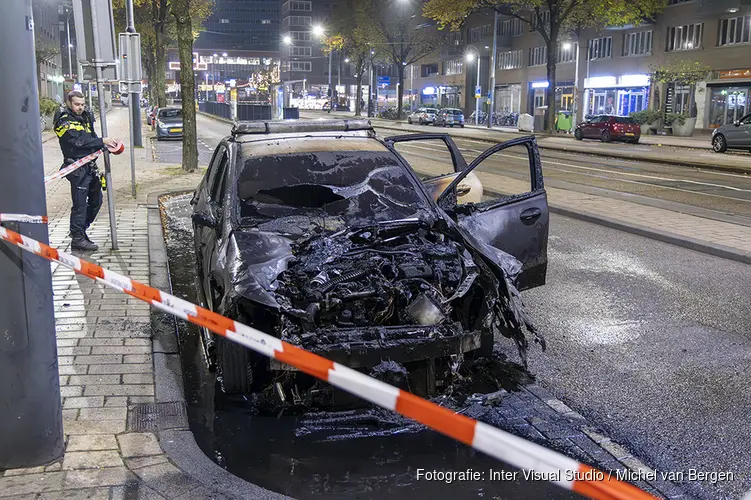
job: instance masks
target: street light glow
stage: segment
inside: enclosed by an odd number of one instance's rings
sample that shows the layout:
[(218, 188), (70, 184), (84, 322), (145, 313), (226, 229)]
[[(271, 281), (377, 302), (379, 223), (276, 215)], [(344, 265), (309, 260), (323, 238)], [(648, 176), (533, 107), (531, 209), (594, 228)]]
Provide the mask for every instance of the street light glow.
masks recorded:
[(318, 25), (314, 26), (313, 25), (312, 31), (314, 35), (319, 37), (323, 35), (324, 33), (324, 29), (322, 26)]
[(345, 58), (344, 62), (347, 63), (351, 62), (350, 61), (350, 60), (349, 58)]
[(227, 57), (228, 54), (225, 52), (221, 55), (224, 57)]
[(474, 54), (470, 53), (467, 53), (465, 57), (468, 62), (470, 62), (474, 61), (475, 57)]
[(68, 46), (69, 48), (73, 48), (73, 44), (69, 43)]
[(573, 45), (569, 42), (565, 42), (563, 45), (563, 49), (566, 50), (570, 50), (572, 46)]
[(287, 35), (286, 34), (283, 38), (283, 43), (287, 45), (290, 45), (292, 42), (291, 36)]

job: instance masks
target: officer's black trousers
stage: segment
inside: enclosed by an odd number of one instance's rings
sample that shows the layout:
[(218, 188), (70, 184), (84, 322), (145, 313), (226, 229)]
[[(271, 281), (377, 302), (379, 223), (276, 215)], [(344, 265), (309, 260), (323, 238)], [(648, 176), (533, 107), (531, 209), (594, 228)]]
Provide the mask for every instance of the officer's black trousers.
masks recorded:
[(102, 189), (99, 176), (94, 174), (90, 166), (86, 165), (69, 174), (67, 177), (71, 184), (72, 207), (70, 218), (70, 232), (73, 239), (83, 237), (84, 232), (95, 219), (102, 205)]

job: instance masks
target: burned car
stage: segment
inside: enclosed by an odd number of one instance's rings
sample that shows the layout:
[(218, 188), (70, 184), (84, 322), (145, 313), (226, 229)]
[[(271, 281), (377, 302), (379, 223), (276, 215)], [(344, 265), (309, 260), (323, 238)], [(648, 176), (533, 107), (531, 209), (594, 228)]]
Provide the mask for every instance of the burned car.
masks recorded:
[[(434, 394), (465, 356), (490, 355), (496, 338), (502, 335), (514, 340), (523, 356), (530, 336), (538, 335), (525, 316), (518, 290), (544, 284), (547, 264), (548, 209), (535, 138), (525, 137), (492, 147), (468, 166), (448, 134), (425, 134), (378, 139), (368, 121), (331, 120), (312, 122), (238, 123), (217, 148), (205, 176), (191, 199), (198, 272), (198, 296), (203, 306), (354, 369), (378, 376), (386, 371), (401, 373), (405, 388), (422, 395)], [(292, 368), (205, 331), (204, 342), (209, 363), (216, 368), (224, 392), (246, 394), (271, 389), (284, 400), (300, 402), (316, 381)], [(522, 146), (528, 153), (534, 189), (526, 195), (486, 200), (473, 169), (485, 158), (511, 145)], [(441, 139), (452, 153), (454, 173), (423, 182), (395, 147), (397, 143)]]

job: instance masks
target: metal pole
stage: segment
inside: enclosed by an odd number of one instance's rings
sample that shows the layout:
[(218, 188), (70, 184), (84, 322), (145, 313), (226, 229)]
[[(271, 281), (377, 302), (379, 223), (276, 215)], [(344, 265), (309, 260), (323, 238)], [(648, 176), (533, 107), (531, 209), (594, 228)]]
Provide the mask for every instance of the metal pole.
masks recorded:
[(373, 65), (372, 60), (369, 67), (368, 95), (368, 116), (372, 118), (372, 111), (371, 113), (372, 105), (373, 87), (372, 83), (373, 79)]
[[(477, 68), (476, 85), (480, 87), (480, 67), (481, 55), (478, 49)], [(476, 103), (475, 116), (475, 125), (478, 126), (479, 124), (479, 110), (480, 98), (475, 96)]]
[(72, 80), (73, 77), (72, 68), (72, 57), (70, 33), (70, 15), (69, 15), (66, 22), (67, 42), (68, 46), (69, 66), (69, 76)]
[[(2, 412), (0, 423), (0, 470), (45, 465), (62, 457), (64, 444), (50, 265), (44, 259), (3, 242), (0, 254), (0, 280), (2, 288), (3, 313), (0, 317), (0, 405)], [(39, 115), (31, 0), (5, 0), (0, 7), (0, 83), (0, 93), (18, 104), (6, 106), (4, 120), (0, 121), (0, 156), (6, 160), (0, 184), (0, 209), (4, 212), (37, 215), (47, 215)], [(4, 223), (5, 227), (45, 243), (49, 242), (46, 224)]]
[(499, 15), (498, 11), (495, 11), (494, 16), (494, 31), (492, 49), (490, 60), (490, 81), (489, 85), (490, 101), (490, 105), (488, 113), (487, 124), (488, 129), (492, 128), (493, 124), (493, 116), (495, 108), (495, 80), (497, 43), (498, 27)]
[(329, 108), (328, 113), (330, 113), (333, 106), (334, 92), (332, 88), (332, 59), (333, 49), (330, 49), (329, 53), (328, 64), (328, 87), (330, 95), (329, 102)]
[(414, 65), (410, 65), (410, 97), (411, 103), (410, 108), (411, 112), (414, 112), (414, 107), (415, 102), (414, 95)]
[[(109, 152), (105, 151), (104, 155), (106, 187), (111, 237), (112, 241), (112, 250), (118, 250), (115, 215), (114, 196), (114, 191), (111, 178), (111, 169)], [(107, 129), (105, 103), (104, 90), (102, 80), (102, 71), (101, 62), (96, 62), (96, 80), (99, 104), (101, 133), (101, 137), (107, 137)], [(98, 38), (93, 36), (94, 59), (98, 61), (100, 52)], [(95, 4), (91, 4), (91, 21), (93, 26), (98, 26), (96, 9)]]
[[(140, 98), (141, 85), (139, 81), (139, 86), (130, 88), (130, 97), (129, 101), (135, 103), (130, 109), (132, 136), (131, 155), (133, 155), (133, 146), (142, 147), (141, 113)], [(126, 0), (127, 17), (128, 25), (126, 31), (129, 33), (136, 33), (134, 25), (134, 13), (133, 0)], [(132, 193), (135, 197), (135, 186)], [(137, 90), (133, 90), (135, 87)]]
[(571, 125), (572, 132), (579, 121), (578, 115), (579, 111), (579, 66), (580, 60), (579, 41), (577, 36), (576, 48), (575, 63), (575, 71), (574, 92), (572, 110), (573, 119)]

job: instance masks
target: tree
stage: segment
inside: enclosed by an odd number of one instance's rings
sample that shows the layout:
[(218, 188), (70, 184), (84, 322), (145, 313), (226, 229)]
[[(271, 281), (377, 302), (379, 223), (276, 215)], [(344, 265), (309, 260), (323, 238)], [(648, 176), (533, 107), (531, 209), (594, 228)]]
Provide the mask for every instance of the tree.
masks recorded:
[(60, 52), (59, 48), (47, 43), (37, 36), (35, 39), (35, 47), (36, 63), (37, 75), (38, 91), (39, 95), (42, 95), (41, 82), (41, 67), (42, 63), (46, 63), (54, 59)]
[(468, 16), (474, 12), (485, 10), (496, 11), (500, 14), (517, 18), (529, 25), (542, 36), (547, 49), (547, 77), (548, 83), (546, 99), (548, 106), (546, 129), (552, 133), (554, 126), (556, 78), (556, 57), (560, 36), (571, 30), (591, 28), (597, 29), (609, 26), (637, 25), (652, 18), (666, 6), (668, 0), (511, 0), (501, 2), (497, 0), (427, 0), (423, 10), (424, 16), (438, 21), (440, 25), (455, 31), (460, 28)]
[(176, 22), (176, 30), (180, 63), (180, 80), (183, 126), (183, 148), (182, 167), (184, 171), (193, 172), (198, 168), (198, 156), (196, 122), (195, 80), (193, 68), (193, 44), (194, 34), (192, 25), (191, 10), (193, 0), (172, 0), (172, 13)]
[(403, 101), (405, 67), (414, 64), (435, 51), (439, 47), (443, 37), (430, 25), (421, 21), (415, 6), (421, 2), (390, 2), (386, 2), (375, 0), (360, 0), (364, 14), (368, 20), (368, 25), (363, 27), (363, 31), (374, 46), (378, 47), (379, 51), (388, 56), (389, 62), (396, 66), (398, 77), (398, 119), (404, 118), (402, 107)]
[(346, 0), (335, 10), (330, 31), (331, 35), (324, 40), (326, 54), (331, 50), (341, 50), (349, 59), (354, 68), (357, 89), (356, 91), (355, 114), (361, 117), (362, 79), (371, 57), (372, 46), (368, 37), (370, 21), (368, 17), (366, 7), (368, 3), (360, 0)]
[(649, 67), (652, 72), (652, 81), (658, 83), (672, 83), (678, 85), (690, 85), (688, 109), (690, 116), (695, 117), (693, 109), (694, 107), (694, 93), (696, 83), (705, 80), (712, 68), (698, 61), (688, 60), (676, 60), (660, 65), (653, 65)]

